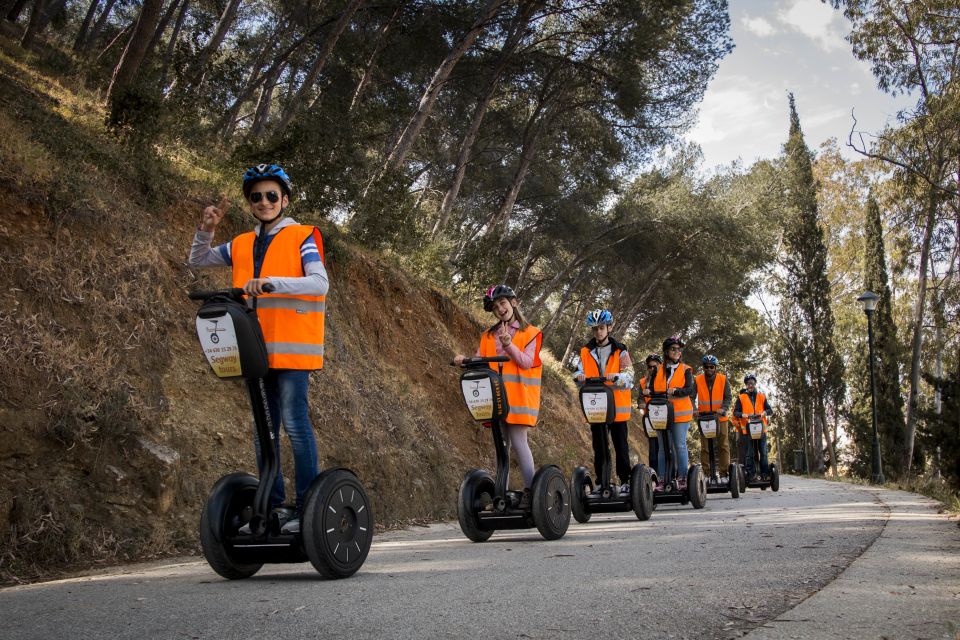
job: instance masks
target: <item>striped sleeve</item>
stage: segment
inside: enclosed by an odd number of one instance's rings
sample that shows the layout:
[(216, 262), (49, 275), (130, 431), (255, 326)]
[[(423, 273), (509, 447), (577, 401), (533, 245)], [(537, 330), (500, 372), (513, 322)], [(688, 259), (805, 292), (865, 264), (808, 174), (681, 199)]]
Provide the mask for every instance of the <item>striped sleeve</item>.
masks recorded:
[(300, 250), (302, 263), (304, 267), (311, 262), (323, 262), (322, 245), (322, 240), (320, 236), (319, 231), (315, 229), (311, 235), (307, 237), (301, 245)]

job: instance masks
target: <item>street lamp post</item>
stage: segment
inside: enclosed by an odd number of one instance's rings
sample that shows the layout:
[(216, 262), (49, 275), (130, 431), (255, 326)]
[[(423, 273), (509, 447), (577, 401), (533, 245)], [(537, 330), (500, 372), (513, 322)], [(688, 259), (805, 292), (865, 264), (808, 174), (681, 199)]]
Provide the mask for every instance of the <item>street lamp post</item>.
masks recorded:
[(873, 346), (872, 317), (876, 308), (879, 296), (870, 291), (866, 291), (858, 297), (857, 301), (861, 304), (868, 320), (868, 346), (870, 365), (870, 376), (873, 432), (871, 482), (875, 484), (883, 484), (885, 480), (882, 469), (881, 452), (878, 431), (875, 376)]

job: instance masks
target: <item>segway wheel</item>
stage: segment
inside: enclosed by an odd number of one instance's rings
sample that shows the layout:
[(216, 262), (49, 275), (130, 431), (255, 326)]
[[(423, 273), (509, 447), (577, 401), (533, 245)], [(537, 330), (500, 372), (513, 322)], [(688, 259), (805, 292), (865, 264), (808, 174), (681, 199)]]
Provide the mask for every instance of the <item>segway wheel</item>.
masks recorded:
[(779, 472), (777, 466), (774, 464), (770, 464), (770, 487), (773, 492), (779, 491)]
[(314, 480), (303, 499), (303, 512), (301, 520), (304, 550), (315, 569), (326, 578), (337, 579), (351, 576), (362, 566), (368, 554), (373, 537), (374, 519), (367, 494), (358, 478), (351, 472), (345, 469), (334, 469), (323, 472)]
[(200, 537), (203, 555), (213, 570), (222, 577), (233, 580), (247, 578), (257, 573), (262, 568), (262, 563), (239, 563), (232, 553), (227, 538), (236, 535), (239, 528), (244, 524), (240, 519), (241, 511), (253, 505), (258, 483), (257, 478), (247, 473), (235, 473), (223, 477), (215, 484), (202, 512), (200, 524)]
[(687, 485), (687, 490), (691, 506), (695, 509), (701, 509), (705, 506), (707, 493), (706, 480), (701, 466), (698, 464), (691, 467), (688, 472)]
[(537, 529), (546, 540), (553, 540), (561, 538), (567, 531), (571, 515), (571, 501), (568, 487), (562, 472), (556, 465), (549, 465), (540, 469), (534, 478), (532, 489), (532, 513)]
[(653, 482), (650, 470), (644, 464), (638, 464), (633, 467), (631, 475), (631, 505), (637, 517), (640, 521), (647, 521), (651, 516), (654, 508), (653, 491)]
[(585, 467), (579, 466), (574, 470), (571, 481), (570, 495), (571, 511), (574, 518), (578, 523), (585, 523), (589, 521), (592, 515), (586, 500), (587, 496), (593, 489), (593, 483), (589, 473)]
[(457, 507), (459, 524), (464, 535), (473, 542), (483, 542), (489, 539), (494, 531), (482, 528), (477, 514), (483, 508), (481, 498), (485, 492), (491, 501), (495, 492), (495, 482), (487, 471), (475, 469), (468, 472), (461, 483), (458, 494), (458, 503)]
[(739, 483), (738, 468), (736, 464), (731, 463), (728, 468), (728, 489), (732, 498), (736, 499), (740, 497), (740, 488)]
[(746, 478), (745, 469), (742, 464), (737, 464), (737, 474), (739, 485), (739, 490), (740, 494), (744, 494), (747, 488), (746, 483)]

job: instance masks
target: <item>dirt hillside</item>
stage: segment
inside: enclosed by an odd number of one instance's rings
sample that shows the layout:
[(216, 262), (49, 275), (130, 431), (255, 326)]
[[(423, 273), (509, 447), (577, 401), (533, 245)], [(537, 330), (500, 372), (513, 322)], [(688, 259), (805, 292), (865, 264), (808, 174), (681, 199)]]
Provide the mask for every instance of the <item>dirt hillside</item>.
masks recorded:
[[(186, 298), (187, 290), (227, 285), (229, 273), (192, 271), (184, 264), (201, 208), (228, 186), (195, 167), (204, 165), (187, 151), (144, 149), (104, 131), (101, 107), (83, 88), (50, 72), (51, 60), (27, 58), (7, 41), (0, 46), (0, 173), (8, 195), (6, 214), (0, 221), (0, 347), (0, 532), (0, 582), (28, 581), (94, 565), (196, 552), (199, 511), (209, 489), (220, 474), (239, 469), (254, 470), (251, 417), (241, 384), (218, 381), (203, 360), (192, 328), (195, 305)], [(446, 295), (403, 272), (391, 262), (354, 246), (329, 225), (323, 226), (330, 277), (325, 369), (311, 376), (310, 399), (322, 466), (343, 465), (354, 469), (370, 491), (378, 522), (384, 526), (455, 516), (456, 488), (466, 468), (493, 465), (488, 433), (474, 425), (462, 405), (456, 371), (446, 364), (454, 353), (475, 350), (484, 314), (461, 308)], [(588, 428), (583, 427), (566, 374), (552, 364), (546, 366), (542, 422), (530, 437), (536, 461), (559, 463), (566, 473), (591, 459)], [(249, 228), (250, 222), (236, 207), (218, 231), (221, 241)], [(303, 222), (320, 217), (294, 207), (291, 214)]]

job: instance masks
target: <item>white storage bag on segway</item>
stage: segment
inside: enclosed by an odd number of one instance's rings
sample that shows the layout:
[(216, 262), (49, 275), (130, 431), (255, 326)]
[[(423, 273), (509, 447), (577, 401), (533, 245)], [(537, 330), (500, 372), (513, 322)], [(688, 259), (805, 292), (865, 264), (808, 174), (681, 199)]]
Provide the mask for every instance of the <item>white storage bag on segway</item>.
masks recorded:
[(706, 438), (709, 439), (715, 438), (717, 434), (717, 422), (716, 418), (712, 418), (708, 419), (700, 420), (699, 423), (702, 435)]
[(651, 400), (647, 407), (648, 417), (653, 429), (658, 431), (666, 429), (670, 415), (671, 404), (665, 400), (662, 404)]
[(757, 440), (762, 438), (763, 434), (763, 422), (758, 419), (754, 420), (749, 420), (749, 433), (752, 439)]
[(589, 424), (607, 424), (615, 422), (616, 407), (612, 391), (609, 386), (604, 384), (589, 383), (582, 386), (579, 392), (581, 409), (586, 419)]
[(268, 371), (268, 360), (266, 346), (258, 320), (254, 311), (228, 297), (215, 297), (207, 300), (199, 309), (196, 316), (196, 328), (198, 337), (206, 359), (217, 376), (224, 379), (241, 378), (252, 380), (265, 377)]
[(509, 412), (509, 406), (501, 376), (495, 371), (491, 369), (470, 369), (461, 376), (461, 387), (464, 400), (468, 409), (475, 420), (482, 422), (495, 421), (506, 417)]

